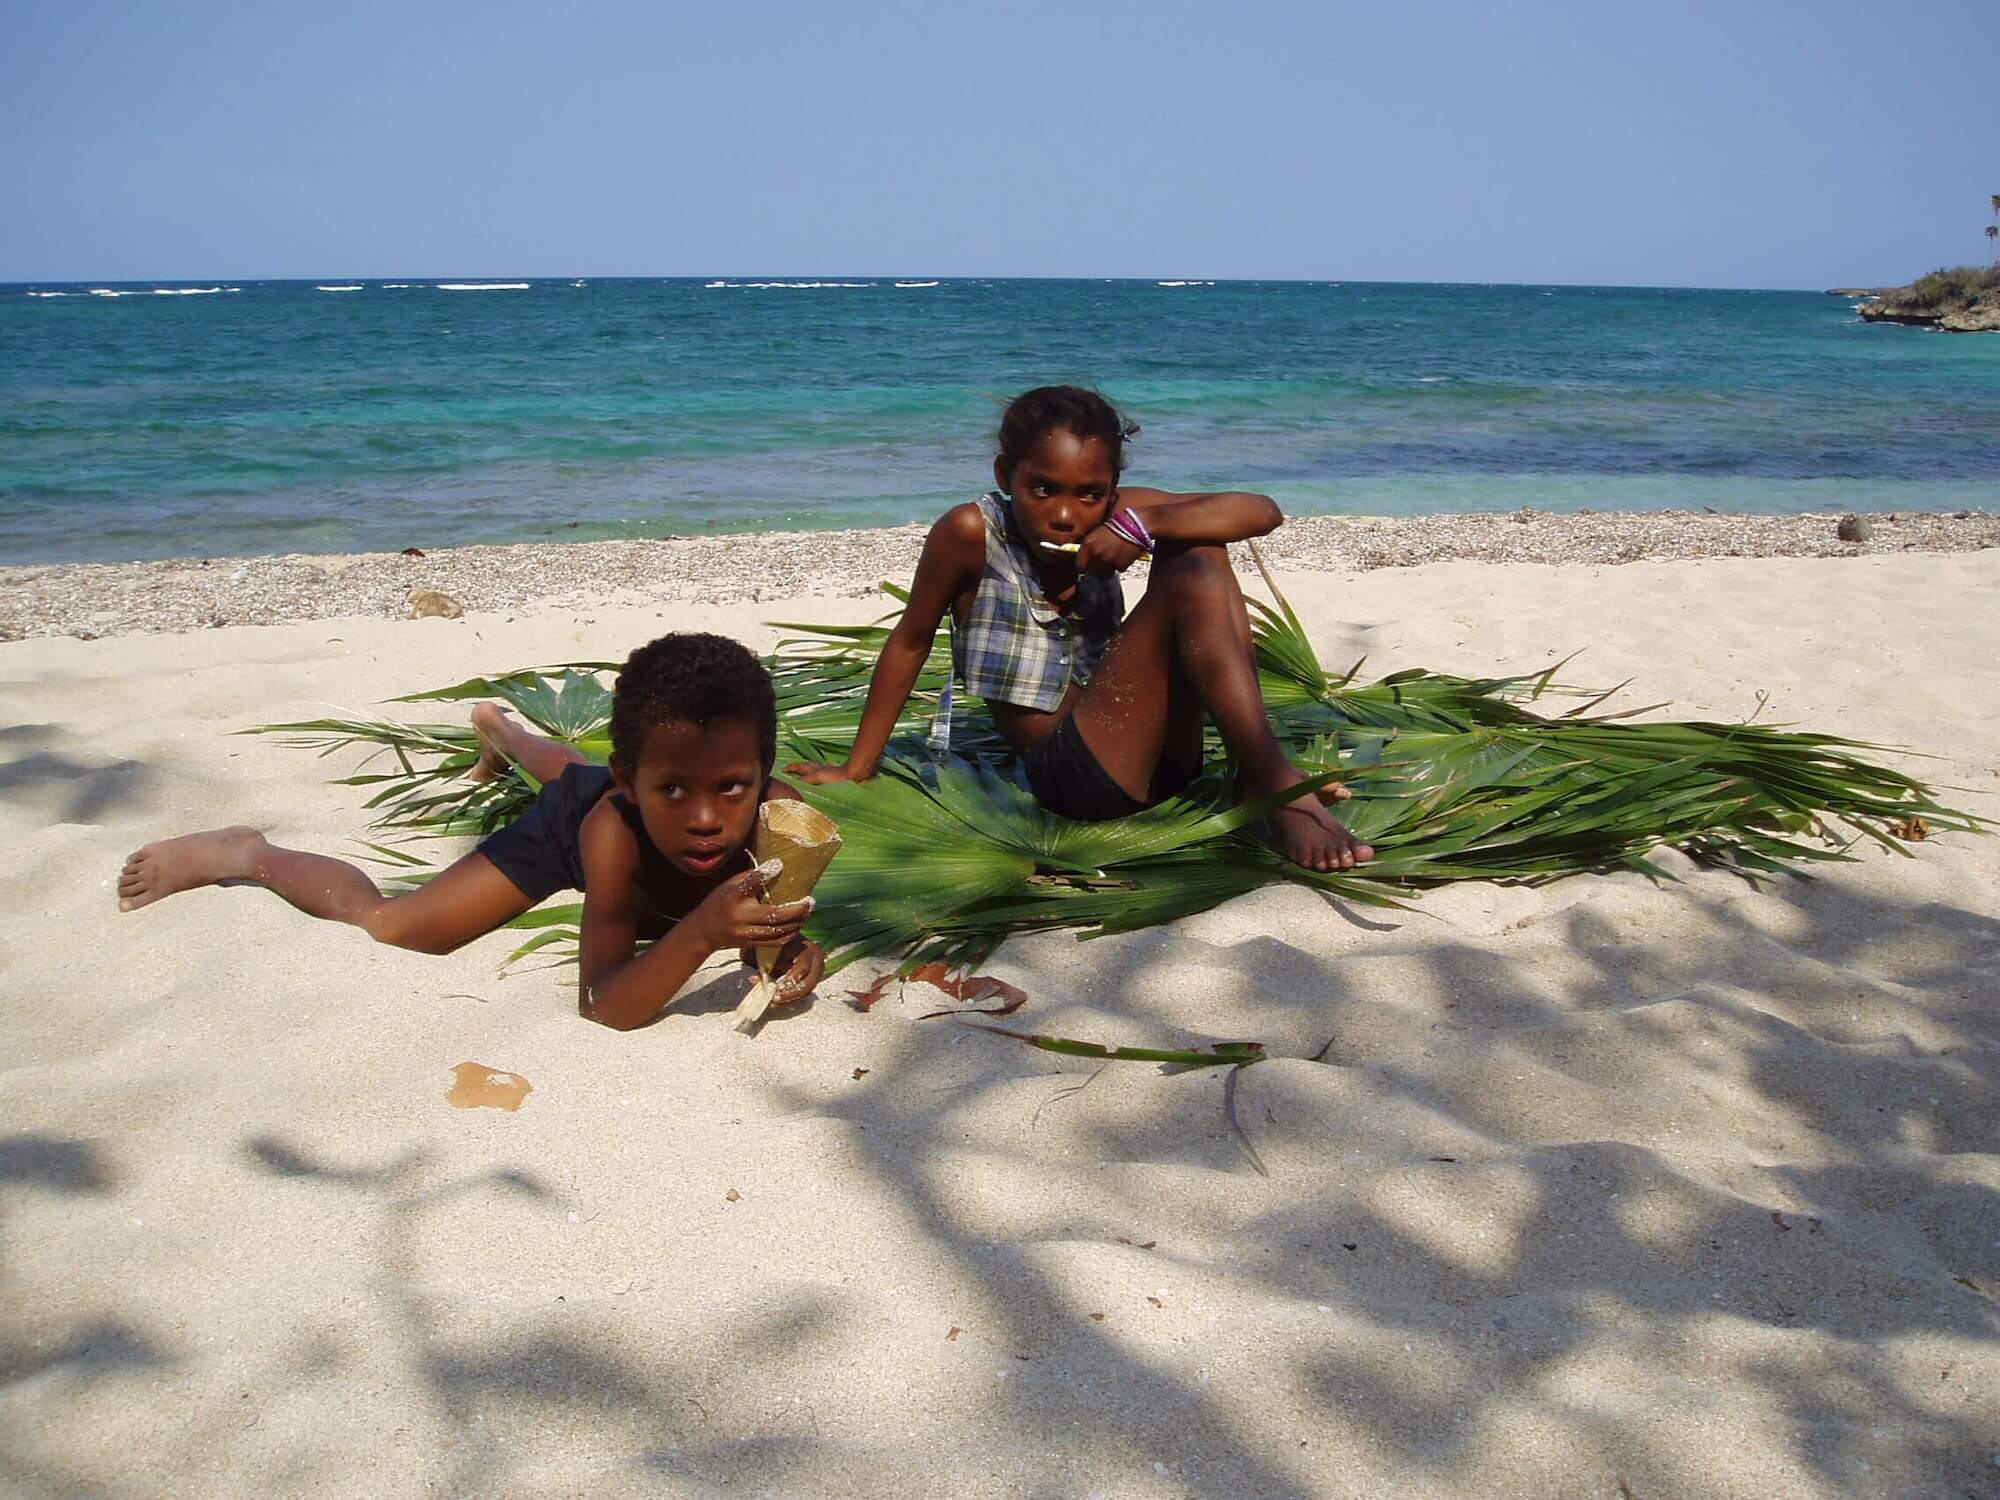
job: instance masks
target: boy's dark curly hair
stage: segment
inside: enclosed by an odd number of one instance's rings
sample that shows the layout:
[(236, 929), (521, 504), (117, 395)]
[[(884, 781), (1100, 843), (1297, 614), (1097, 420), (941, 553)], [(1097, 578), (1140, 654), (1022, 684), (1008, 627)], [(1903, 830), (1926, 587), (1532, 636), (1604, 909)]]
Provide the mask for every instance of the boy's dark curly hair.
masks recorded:
[(700, 725), (732, 719), (751, 724), (757, 732), (765, 771), (768, 775), (776, 755), (776, 704), (772, 679), (761, 661), (741, 643), (727, 637), (708, 633), (671, 633), (636, 649), (623, 665), (616, 682), (611, 723), (612, 749), (628, 772), (636, 769), (647, 735), (658, 725), (679, 720)]

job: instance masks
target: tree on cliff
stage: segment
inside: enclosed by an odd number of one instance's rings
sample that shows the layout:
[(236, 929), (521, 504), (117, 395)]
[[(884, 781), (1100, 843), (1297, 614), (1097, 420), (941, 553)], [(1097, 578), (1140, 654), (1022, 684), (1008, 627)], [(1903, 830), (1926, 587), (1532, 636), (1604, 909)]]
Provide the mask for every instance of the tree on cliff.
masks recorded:
[[(1991, 242), (2000, 239), (2000, 228), (1989, 224), (1984, 232), (1987, 239)], [(1994, 250), (1994, 259), (2000, 262), (2000, 246)]]

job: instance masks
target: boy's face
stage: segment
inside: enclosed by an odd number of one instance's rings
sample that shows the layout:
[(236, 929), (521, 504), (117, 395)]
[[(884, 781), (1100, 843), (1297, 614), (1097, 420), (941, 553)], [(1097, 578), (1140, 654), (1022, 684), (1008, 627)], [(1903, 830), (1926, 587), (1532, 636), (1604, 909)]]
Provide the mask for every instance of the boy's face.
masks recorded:
[(1017, 463), (1010, 477), (996, 464), (996, 477), (1013, 498), (1016, 520), (1031, 546), (1046, 540), (1058, 543), (1076, 542), (1105, 519), (1116, 499), (1117, 475), (1105, 444), (1097, 438), (1084, 439), (1062, 427), (1050, 430), (1034, 448)]
[(614, 757), (612, 768), (618, 787), (639, 810), (645, 830), (658, 850), (681, 871), (696, 877), (717, 874), (750, 838), (767, 774), (756, 727), (740, 720), (720, 720), (704, 725), (672, 720), (649, 731), (635, 766), (627, 768)]

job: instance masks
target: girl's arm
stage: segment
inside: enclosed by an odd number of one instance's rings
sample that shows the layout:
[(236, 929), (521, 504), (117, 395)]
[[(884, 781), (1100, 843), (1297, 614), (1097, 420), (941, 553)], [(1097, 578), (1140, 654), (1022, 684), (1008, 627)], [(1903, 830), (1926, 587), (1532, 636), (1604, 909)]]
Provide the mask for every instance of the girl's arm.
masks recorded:
[(718, 950), (792, 942), (812, 909), (810, 900), (776, 907), (763, 904), (764, 880), (755, 869), (724, 881), (644, 953), (635, 955), (639, 928), (639, 850), (636, 837), (606, 799), (586, 816), (579, 841), (586, 886), (580, 948), (579, 1011), (586, 1018), (619, 1030), (631, 1030), (654, 1019), (671, 1004), (691, 976)]
[(986, 523), (976, 503), (957, 506), (934, 525), (926, 540), (907, 605), (890, 634), (875, 668), (854, 746), (842, 767), (800, 762), (786, 767), (786, 773), (815, 784), (844, 780), (865, 780), (874, 774), (897, 721), (930, 654), (938, 626), (955, 598), (977, 579), (985, 563)]
[(1268, 534), (1282, 524), (1284, 518), (1276, 503), (1269, 496), (1244, 492), (1180, 494), (1144, 488), (1123, 488), (1119, 493), (1120, 506), (1138, 512), (1156, 540), (1192, 543), (1231, 543)]

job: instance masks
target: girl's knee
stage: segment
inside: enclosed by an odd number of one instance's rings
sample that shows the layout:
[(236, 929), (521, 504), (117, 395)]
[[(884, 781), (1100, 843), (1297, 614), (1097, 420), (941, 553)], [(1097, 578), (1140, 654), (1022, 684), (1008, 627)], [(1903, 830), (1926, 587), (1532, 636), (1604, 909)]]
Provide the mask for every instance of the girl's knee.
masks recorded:
[(1230, 564), (1226, 547), (1212, 543), (1189, 544), (1163, 543), (1154, 554), (1148, 584), (1149, 590), (1165, 583), (1171, 588), (1236, 588), (1235, 575)]
[(1227, 547), (1221, 543), (1163, 540), (1157, 543), (1151, 563), (1156, 568), (1162, 563), (1172, 564), (1183, 559), (1190, 559), (1203, 563), (1227, 562)]

